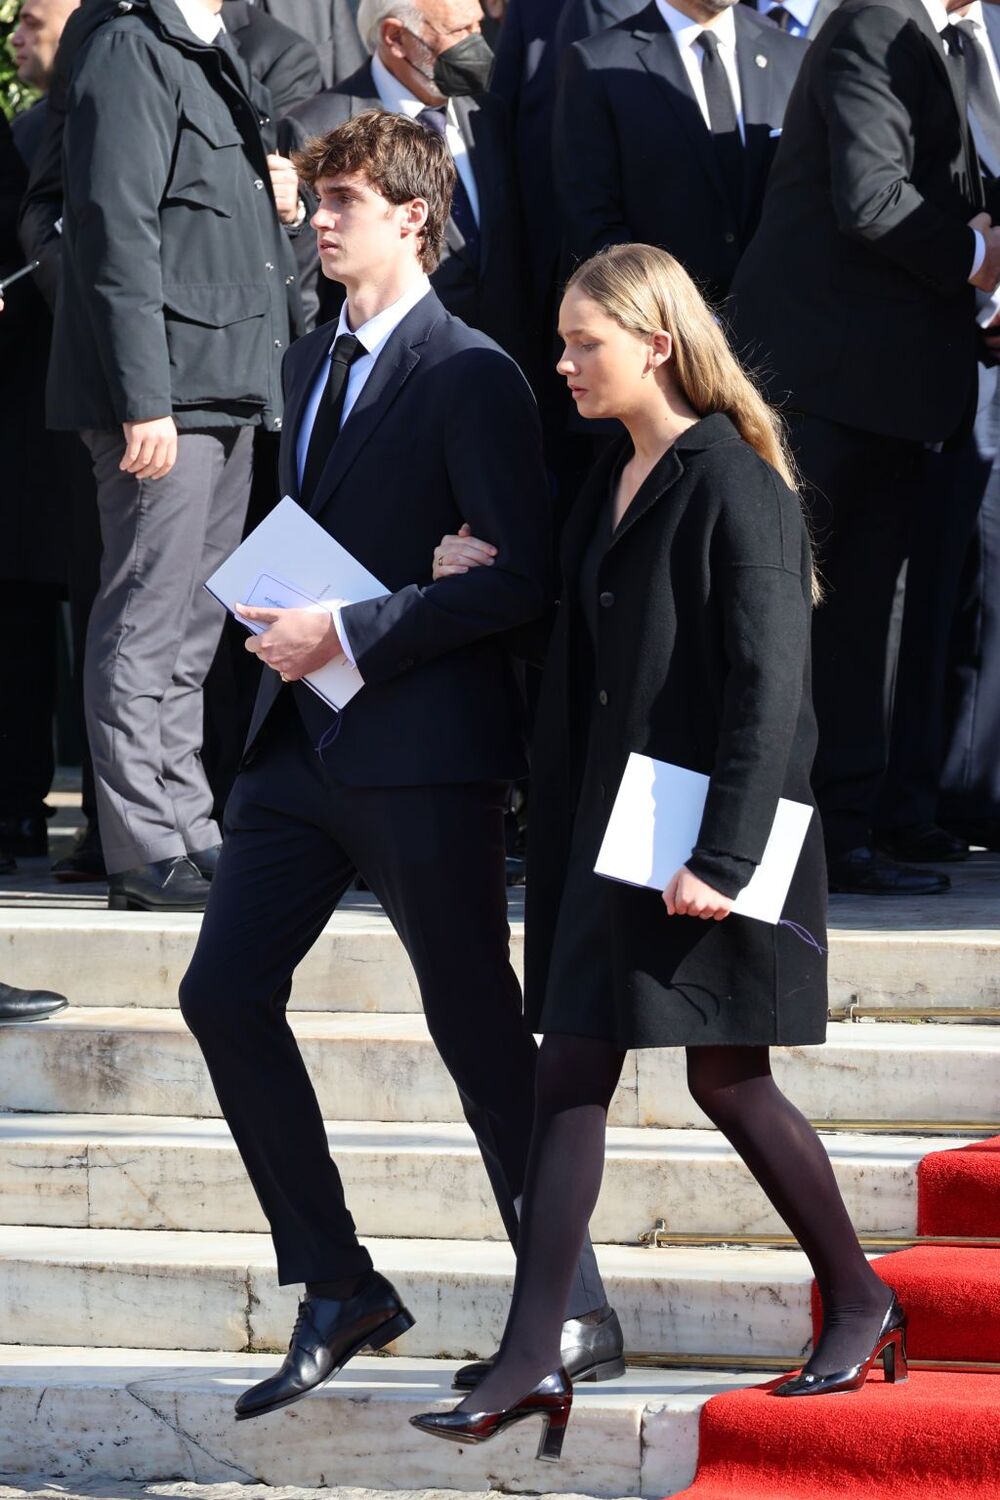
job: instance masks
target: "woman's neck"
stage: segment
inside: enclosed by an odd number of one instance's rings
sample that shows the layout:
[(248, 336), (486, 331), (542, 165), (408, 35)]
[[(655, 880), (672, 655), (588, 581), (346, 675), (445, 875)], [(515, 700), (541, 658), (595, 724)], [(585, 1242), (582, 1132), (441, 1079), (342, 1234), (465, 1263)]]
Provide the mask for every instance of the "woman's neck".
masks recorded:
[(662, 392), (659, 400), (647, 404), (623, 416), (622, 420), (631, 438), (636, 462), (643, 469), (653, 467), (681, 434), (695, 424), (700, 418), (679, 392), (670, 389)]

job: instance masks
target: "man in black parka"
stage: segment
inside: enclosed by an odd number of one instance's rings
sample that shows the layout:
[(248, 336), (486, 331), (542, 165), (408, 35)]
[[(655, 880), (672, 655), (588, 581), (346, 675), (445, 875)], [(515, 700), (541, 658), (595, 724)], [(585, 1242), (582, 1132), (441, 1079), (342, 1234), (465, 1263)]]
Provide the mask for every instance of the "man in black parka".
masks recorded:
[(95, 468), (103, 545), (101, 588), (89, 622), (85, 690), (88, 730), (94, 760), (102, 843), (115, 907), (201, 909), (221, 839), (201, 761), (202, 685), (221, 631), (222, 615), (200, 586), (211, 571), (240, 541), (249, 490), (253, 428), (281, 426), (280, 360), (289, 340), (288, 281), (295, 271), (278, 216), (262, 129), (269, 108), (227, 39), (221, 21), (204, 0), (121, 0), (116, 12), (94, 26), (73, 60), (63, 147), (63, 255), (48, 388), (48, 425), (82, 432)]

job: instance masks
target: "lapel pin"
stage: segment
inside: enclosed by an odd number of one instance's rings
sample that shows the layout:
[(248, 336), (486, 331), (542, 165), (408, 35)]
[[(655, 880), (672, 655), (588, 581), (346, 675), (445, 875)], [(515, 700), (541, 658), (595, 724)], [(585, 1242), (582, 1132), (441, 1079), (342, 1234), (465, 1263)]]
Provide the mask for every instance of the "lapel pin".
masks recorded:
[(757, 54), (755, 57), (755, 62), (758, 67), (762, 69), (767, 67), (768, 63), (768, 59), (762, 54)]

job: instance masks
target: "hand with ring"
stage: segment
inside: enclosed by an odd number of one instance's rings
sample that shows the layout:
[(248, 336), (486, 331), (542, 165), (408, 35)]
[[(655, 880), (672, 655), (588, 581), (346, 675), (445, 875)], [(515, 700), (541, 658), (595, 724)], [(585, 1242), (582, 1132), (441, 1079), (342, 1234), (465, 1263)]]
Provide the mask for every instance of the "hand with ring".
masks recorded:
[(469, 524), (464, 523), (456, 535), (446, 535), (433, 554), (433, 580), (437, 581), (442, 578), (464, 574), (473, 568), (493, 565), (498, 550), (490, 544), (473, 538)]

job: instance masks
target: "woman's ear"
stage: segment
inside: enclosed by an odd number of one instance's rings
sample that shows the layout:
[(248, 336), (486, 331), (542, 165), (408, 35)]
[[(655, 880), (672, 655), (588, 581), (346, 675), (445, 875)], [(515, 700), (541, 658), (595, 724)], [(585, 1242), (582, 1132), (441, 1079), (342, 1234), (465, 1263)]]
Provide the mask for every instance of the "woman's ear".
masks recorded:
[(671, 359), (673, 352), (673, 341), (672, 336), (669, 332), (660, 330), (651, 337), (650, 368), (655, 370), (665, 364)]

